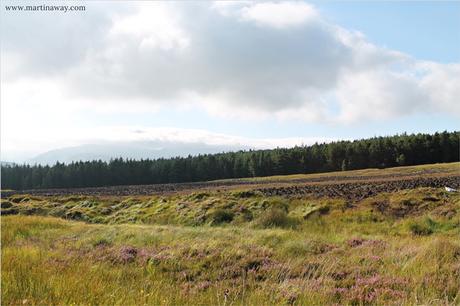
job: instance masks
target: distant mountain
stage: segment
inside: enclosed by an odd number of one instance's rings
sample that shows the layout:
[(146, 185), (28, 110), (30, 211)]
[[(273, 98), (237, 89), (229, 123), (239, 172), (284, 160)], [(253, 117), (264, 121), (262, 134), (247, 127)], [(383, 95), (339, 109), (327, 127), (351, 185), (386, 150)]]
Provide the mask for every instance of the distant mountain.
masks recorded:
[(13, 166), (17, 164), (13, 162), (12, 162), (0, 161), (0, 165), (3, 166)]
[(179, 156), (184, 157), (189, 155), (208, 154), (249, 149), (247, 146), (229, 145), (213, 145), (202, 143), (194, 143), (174, 142), (154, 140), (154, 141), (111, 142), (107, 142), (100, 144), (89, 144), (53, 150), (43, 153), (27, 161), (29, 164), (36, 164), (49, 165), (58, 162), (70, 163), (73, 161), (80, 161), (99, 160), (108, 161), (113, 158), (148, 159), (167, 158)]

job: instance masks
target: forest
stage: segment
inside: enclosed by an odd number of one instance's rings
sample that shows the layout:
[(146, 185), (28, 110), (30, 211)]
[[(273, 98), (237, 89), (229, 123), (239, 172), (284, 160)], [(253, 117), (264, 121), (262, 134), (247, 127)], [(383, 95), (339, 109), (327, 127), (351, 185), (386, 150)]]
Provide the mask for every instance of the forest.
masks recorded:
[(171, 183), (191, 182), (235, 178), (340, 171), (370, 168), (377, 168), (451, 162), (459, 161), (459, 144), (460, 132), (445, 132), (430, 134), (406, 134), (349, 141), (342, 141), (289, 148), (279, 148), (268, 150), (254, 150), (183, 157), (136, 160), (115, 158), (108, 162), (100, 161), (80, 161), (67, 164), (58, 162), (52, 166), (23, 164), (5, 165), (1, 166), (1, 188), (19, 190), (45, 188), (66, 188)]

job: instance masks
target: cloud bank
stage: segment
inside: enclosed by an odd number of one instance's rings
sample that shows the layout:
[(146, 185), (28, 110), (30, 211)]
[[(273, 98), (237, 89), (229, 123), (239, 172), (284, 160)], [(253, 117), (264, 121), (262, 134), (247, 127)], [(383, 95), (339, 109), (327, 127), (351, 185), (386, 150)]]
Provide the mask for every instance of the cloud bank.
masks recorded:
[[(72, 148), (88, 148), (88, 153), (92, 153), (90, 149), (94, 149), (94, 145), (102, 147), (114, 147), (118, 148), (113, 157), (133, 155), (140, 156), (142, 152), (132, 152), (133, 148), (153, 150), (152, 144), (165, 144), (171, 151), (171, 145), (182, 145), (181, 152), (169, 153), (168, 157), (178, 155), (185, 156), (189, 154), (205, 153), (211, 148), (226, 148), (224, 151), (246, 149), (272, 149), (278, 147), (287, 148), (302, 145), (311, 145), (315, 143), (331, 142), (338, 139), (327, 137), (295, 137), (273, 138), (252, 138), (212, 132), (207, 130), (197, 129), (186, 129), (167, 127), (148, 128), (140, 126), (108, 126), (88, 129), (81, 128), (73, 130), (66, 129), (54, 134), (51, 141), (46, 138), (40, 138), (39, 134), (34, 135), (36, 139), (36, 144), (31, 151), (29, 144), (8, 142), (9, 147), (15, 147), (13, 151), (2, 152), (2, 160), (17, 162), (28, 162), (35, 156), (54, 150), (70, 153), (75, 153)], [(123, 147), (132, 151), (120, 155)], [(105, 154), (109, 156), (110, 151), (105, 150)], [(142, 157), (148, 158), (148, 155)], [(225, 149), (216, 152), (220, 152)]]
[(45, 16), (25, 13), (5, 16), (6, 27), (12, 30), (5, 33), (2, 55), (2, 80), (10, 90), (8, 104), (25, 89), (32, 88), (38, 81), (49, 87), (56, 87), (47, 102), (46, 94), (39, 103), (55, 103), (57, 94), (60, 102), (77, 107), (116, 108), (125, 110), (131, 108), (200, 107), (215, 115), (243, 117), (270, 117), (317, 122), (351, 122), (384, 119), (422, 112), (460, 113), (460, 104), (456, 101), (460, 88), (460, 63), (444, 64), (417, 60), (406, 54), (373, 45), (361, 34), (327, 22), (313, 5), (302, 2), (195, 2), (158, 2), (119, 4), (110, 7), (89, 3), (86, 14), (57, 14)]
[[(84, 133), (85, 117), (91, 122), (89, 130), (94, 131), (98, 116), (105, 113), (135, 116), (160, 110), (186, 111), (192, 109), (204, 110), (211, 116), (251, 120), (266, 120), (343, 125), (381, 121), (421, 114), (446, 114), (460, 116), (460, 63), (441, 63), (420, 60), (406, 54), (372, 44), (362, 33), (350, 30), (328, 21), (315, 6), (304, 2), (258, 2), (242, 1), (206, 2), (148, 2), (117, 2), (109, 6), (101, 2), (86, 2), (86, 12), (71, 13), (29, 12), (8, 13), (2, 10), (2, 37), (1, 54), (2, 146), (14, 154), (27, 150), (37, 152), (57, 147), (90, 141), (91, 133)], [(105, 138), (113, 137), (108, 130)], [(216, 139), (215, 135), (205, 135), (211, 139)], [(76, 143), (74, 135), (80, 135)], [(163, 131), (170, 138), (171, 133)]]

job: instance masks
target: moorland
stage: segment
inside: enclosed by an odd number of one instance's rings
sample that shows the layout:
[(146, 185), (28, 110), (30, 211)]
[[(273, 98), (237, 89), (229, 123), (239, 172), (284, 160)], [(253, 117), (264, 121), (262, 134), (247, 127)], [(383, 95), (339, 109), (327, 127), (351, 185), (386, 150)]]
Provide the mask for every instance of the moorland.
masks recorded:
[(198, 183), (68, 189), (52, 189), (2, 192), (1, 208), (2, 276), (2, 304), (9, 305), (77, 304), (156, 305), (250, 305), (284, 304), (307, 305), (340, 304), (358, 305), (375, 304), (395, 304), (454, 305), (460, 303), (460, 194), (444, 187), (460, 188), (460, 162), (384, 169), (371, 169), (330, 173), (227, 180)]

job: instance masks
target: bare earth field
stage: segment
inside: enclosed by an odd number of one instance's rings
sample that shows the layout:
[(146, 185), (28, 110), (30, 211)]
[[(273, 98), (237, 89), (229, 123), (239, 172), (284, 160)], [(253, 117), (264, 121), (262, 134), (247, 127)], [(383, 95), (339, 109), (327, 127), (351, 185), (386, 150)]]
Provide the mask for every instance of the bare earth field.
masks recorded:
[(1, 215), (1, 297), (3, 305), (97, 305), (375, 305), (460, 305), (460, 193), (447, 191), (445, 187), (458, 189), (460, 185), (460, 163), (453, 163), (386, 169), (372, 169), (331, 173), (228, 180), (198, 183), (70, 189), (12, 191), (2, 192)]

